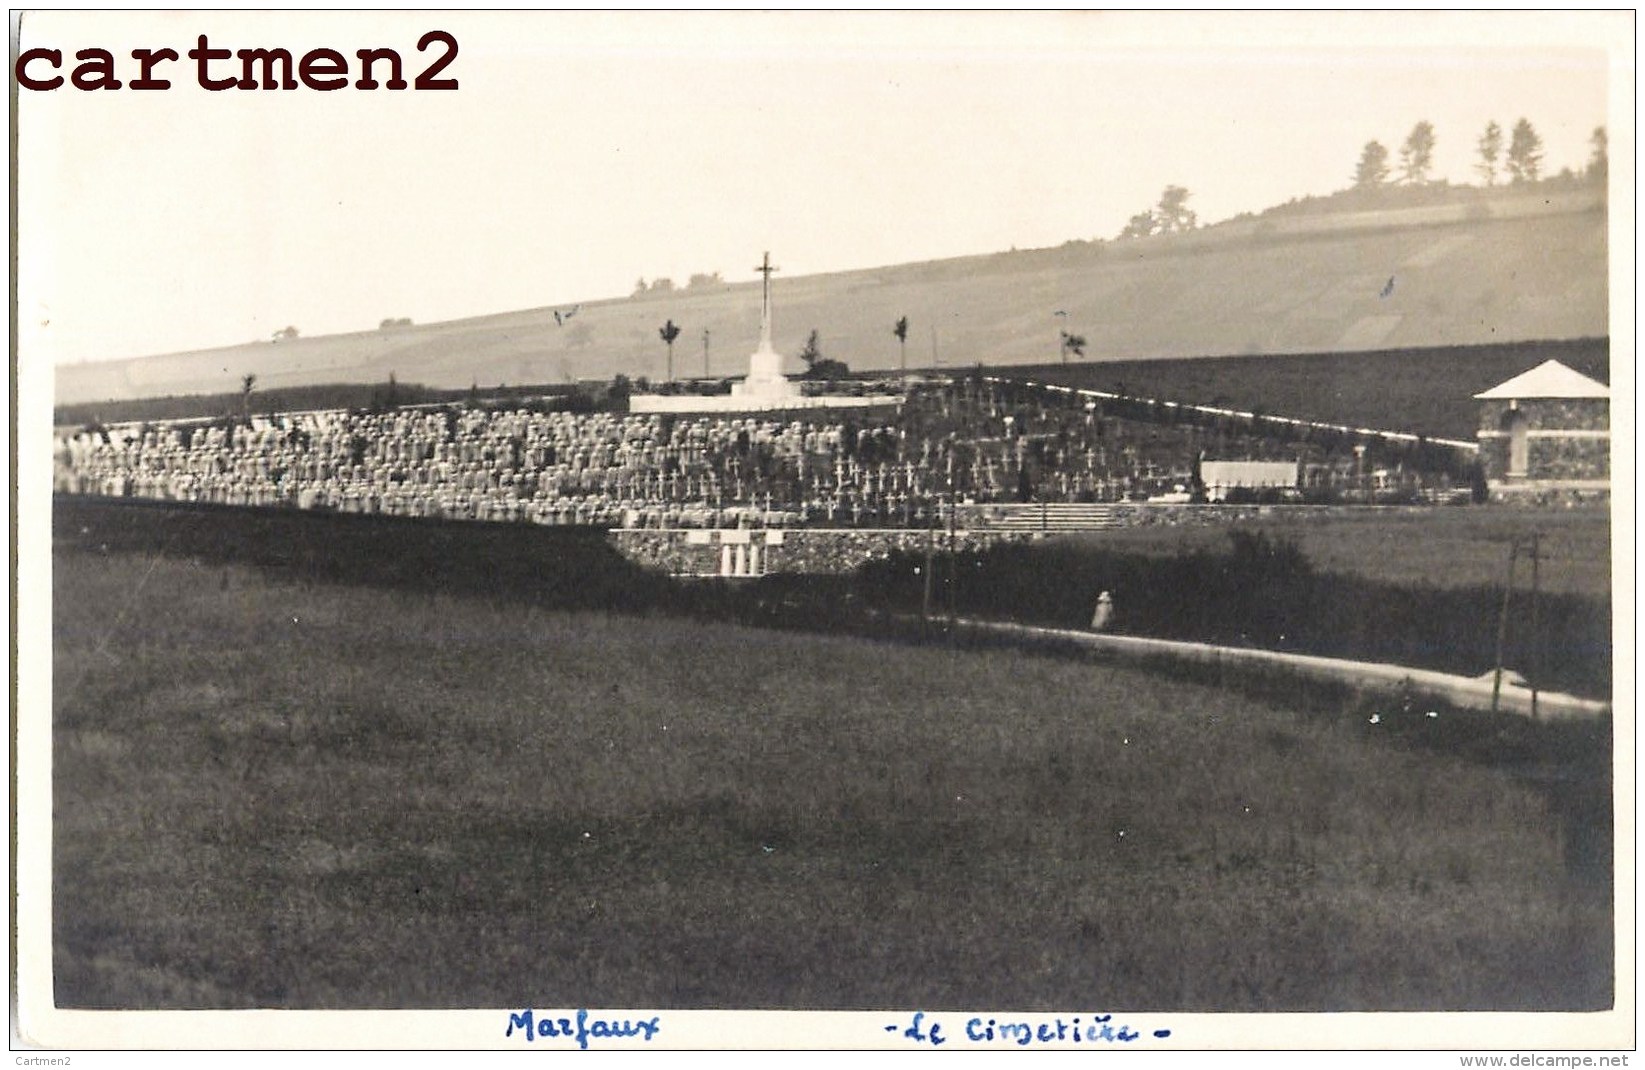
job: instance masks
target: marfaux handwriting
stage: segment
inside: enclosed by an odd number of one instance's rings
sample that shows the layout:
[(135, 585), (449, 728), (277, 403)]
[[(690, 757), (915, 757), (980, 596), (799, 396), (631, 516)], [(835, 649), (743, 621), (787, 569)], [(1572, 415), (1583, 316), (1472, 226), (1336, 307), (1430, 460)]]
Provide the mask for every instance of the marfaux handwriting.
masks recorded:
[(647, 1019), (608, 1019), (591, 1017), (587, 1009), (576, 1009), (574, 1017), (555, 1016), (555, 1012), (544, 1012), (540, 1017), (530, 1008), (509, 1013), (505, 1037), (512, 1037), (519, 1031), (528, 1042), (541, 1038), (574, 1038), (581, 1049), (588, 1050), (590, 1039), (617, 1039), (639, 1037), (647, 1043), (661, 1031), (660, 1017), (655, 1016)]

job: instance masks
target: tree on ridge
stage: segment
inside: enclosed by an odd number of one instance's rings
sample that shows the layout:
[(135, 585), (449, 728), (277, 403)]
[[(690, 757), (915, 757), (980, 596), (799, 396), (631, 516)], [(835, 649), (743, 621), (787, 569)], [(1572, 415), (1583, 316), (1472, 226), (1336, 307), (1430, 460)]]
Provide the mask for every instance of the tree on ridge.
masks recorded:
[(1590, 138), (1592, 149), (1589, 161), (1584, 173), (1589, 178), (1598, 181), (1604, 181), (1608, 175), (1608, 138), (1605, 125), (1595, 128)]
[(1494, 120), (1489, 122), (1476, 144), (1476, 150), (1482, 161), (1475, 165), (1475, 170), (1484, 178), (1486, 187), (1495, 185), (1498, 175), (1499, 161), (1503, 145), (1503, 133), (1501, 127)]
[(1409, 184), (1425, 184), (1428, 180), (1428, 173), (1431, 169), (1435, 140), (1434, 128), (1430, 122), (1424, 120), (1415, 125), (1401, 148), (1401, 162), (1402, 180)]
[(1389, 176), (1388, 150), (1378, 142), (1374, 140), (1365, 144), (1354, 174), (1354, 187), (1362, 189), (1373, 189), (1382, 186)]
[(1507, 154), (1507, 169), (1512, 183), (1535, 182), (1539, 179), (1542, 160), (1542, 140), (1528, 120), (1522, 117), (1514, 126)]
[(1162, 193), (1157, 208), (1156, 216), (1158, 231), (1162, 233), (1171, 233), (1192, 230), (1197, 226), (1197, 216), (1187, 205), (1190, 194), (1186, 188), (1178, 185), (1168, 185)]

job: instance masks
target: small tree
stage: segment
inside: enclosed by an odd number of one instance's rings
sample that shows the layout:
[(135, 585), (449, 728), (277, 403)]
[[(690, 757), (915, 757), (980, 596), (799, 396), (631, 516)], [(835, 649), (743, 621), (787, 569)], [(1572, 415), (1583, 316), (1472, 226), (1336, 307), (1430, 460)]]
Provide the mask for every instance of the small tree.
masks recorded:
[(1520, 118), (1513, 129), (1507, 155), (1507, 169), (1512, 183), (1533, 182), (1539, 180), (1543, 146), (1541, 139), (1527, 119)]
[(674, 380), (672, 350), (674, 342), (682, 331), (670, 318), (663, 327), (659, 328), (659, 334), (667, 348), (667, 379), (670, 383)]
[(661, 277), (653, 280), (650, 286), (651, 292), (672, 292), (675, 287), (671, 278)]
[(1361, 189), (1374, 189), (1380, 187), (1386, 182), (1389, 175), (1388, 158), (1388, 150), (1378, 142), (1374, 140), (1365, 144), (1354, 175), (1354, 187)]
[(1178, 185), (1168, 185), (1163, 192), (1159, 201), (1155, 218), (1158, 232), (1163, 233), (1171, 233), (1192, 230), (1197, 226), (1197, 214), (1186, 207), (1190, 194), (1186, 188)]
[(801, 360), (805, 363), (809, 372), (822, 358), (819, 333), (818, 329), (812, 329), (805, 345), (799, 355)]
[(824, 358), (820, 347), (819, 332), (814, 328), (799, 356), (808, 367), (801, 377), (813, 380), (823, 380), (844, 377), (849, 374), (849, 369), (845, 362)]
[(1499, 161), (1503, 145), (1503, 133), (1501, 127), (1494, 120), (1489, 122), (1482, 135), (1476, 143), (1476, 150), (1482, 161), (1475, 165), (1475, 170), (1484, 178), (1486, 186), (1494, 186), (1499, 172)]
[(1608, 175), (1608, 136), (1604, 125), (1595, 128), (1590, 138), (1592, 148), (1590, 158), (1585, 173), (1586, 177), (1599, 182), (1605, 181)]
[(850, 371), (848, 365), (843, 362), (829, 358), (821, 358), (808, 369), (803, 378), (814, 380), (823, 380), (842, 379), (849, 375)]
[(1428, 173), (1431, 169), (1435, 140), (1434, 128), (1429, 121), (1421, 121), (1415, 125), (1401, 148), (1401, 179), (1408, 184), (1425, 184), (1428, 180)]
[(295, 339), (300, 336), (298, 329), (294, 326), (289, 325), (274, 332), (272, 336), (275, 342)]
[(1151, 209), (1132, 216), (1119, 235), (1120, 239), (1139, 238), (1144, 238), (1152, 235), (1158, 228), (1158, 222)]
[(648, 284), (646, 279), (642, 276), (637, 279), (633, 292), (633, 296), (639, 296), (648, 292)]
[(905, 315), (897, 320), (893, 330), (894, 336), (899, 340), (901, 369), (905, 376), (907, 372), (906, 349), (906, 342), (909, 326), (908, 319)]

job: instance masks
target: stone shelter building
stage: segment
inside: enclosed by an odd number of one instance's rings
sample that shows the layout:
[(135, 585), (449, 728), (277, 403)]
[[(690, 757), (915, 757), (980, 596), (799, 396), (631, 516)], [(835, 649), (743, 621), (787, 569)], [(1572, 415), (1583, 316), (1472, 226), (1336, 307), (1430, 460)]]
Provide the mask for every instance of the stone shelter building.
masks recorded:
[(1481, 403), (1478, 442), (1488, 487), (1493, 499), (1551, 492), (1563, 496), (1608, 495), (1610, 470), (1609, 387), (1551, 359), (1495, 387), (1474, 396)]

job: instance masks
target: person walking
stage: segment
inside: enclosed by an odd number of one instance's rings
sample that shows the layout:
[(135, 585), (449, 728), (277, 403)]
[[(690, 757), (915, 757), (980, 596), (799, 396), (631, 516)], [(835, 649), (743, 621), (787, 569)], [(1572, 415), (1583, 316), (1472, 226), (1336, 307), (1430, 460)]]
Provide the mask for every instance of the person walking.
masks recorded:
[(1105, 590), (1100, 593), (1089, 629), (1096, 632), (1106, 631), (1111, 622), (1114, 611), (1112, 596), (1109, 591)]

